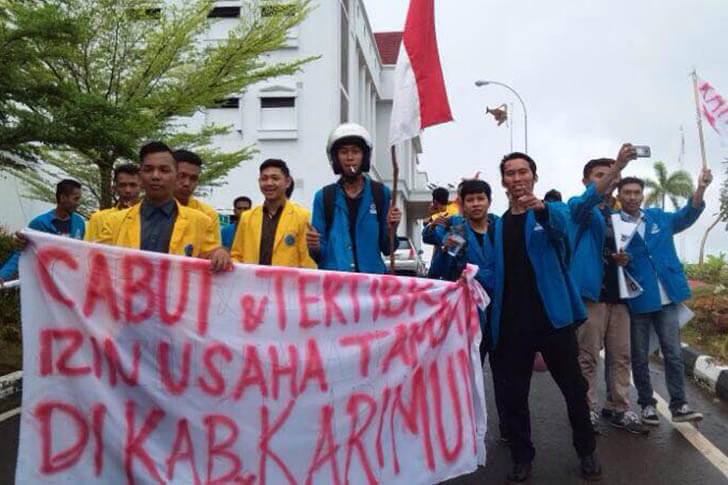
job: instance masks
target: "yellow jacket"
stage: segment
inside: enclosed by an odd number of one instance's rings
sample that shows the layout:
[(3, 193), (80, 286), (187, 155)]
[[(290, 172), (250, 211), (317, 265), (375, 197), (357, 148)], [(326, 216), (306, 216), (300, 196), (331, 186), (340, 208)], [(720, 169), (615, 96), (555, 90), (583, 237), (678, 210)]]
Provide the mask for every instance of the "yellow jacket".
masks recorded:
[(213, 231), (215, 235), (217, 245), (221, 247), (221, 233), (219, 220), (217, 212), (209, 205), (193, 197), (190, 197), (187, 207), (200, 211), (207, 215), (210, 219)]
[[(182, 255), (197, 257), (220, 247), (214, 236), (209, 217), (200, 211), (183, 206), (177, 202), (177, 213), (169, 245), (169, 254)], [(96, 242), (104, 244), (135, 249), (139, 249), (141, 242), (141, 225), (140, 212), (141, 202), (132, 207), (104, 217), (103, 225), (99, 238)]]
[[(317, 268), (316, 264), (309, 255), (306, 243), (306, 234), (310, 217), (310, 212), (294, 203), (287, 201), (282, 210), (276, 231), (271, 262), (272, 266), (281, 266), (311, 268)], [(252, 264), (258, 264), (259, 260), (261, 232), (263, 217), (263, 206), (259, 205), (241, 214), (231, 249), (231, 257), (236, 262)]]
[(458, 204), (455, 202), (451, 202), (447, 205), (445, 210), (438, 213), (434, 214), (428, 219), (428, 223), (439, 218), (441, 216), (448, 218), (452, 216), (459, 215), (460, 210)]
[(95, 211), (90, 217), (86, 225), (84, 240), (90, 242), (96, 242), (99, 240), (101, 231), (103, 226), (104, 218), (109, 215), (117, 213), (122, 210), (115, 206), (111, 208)]

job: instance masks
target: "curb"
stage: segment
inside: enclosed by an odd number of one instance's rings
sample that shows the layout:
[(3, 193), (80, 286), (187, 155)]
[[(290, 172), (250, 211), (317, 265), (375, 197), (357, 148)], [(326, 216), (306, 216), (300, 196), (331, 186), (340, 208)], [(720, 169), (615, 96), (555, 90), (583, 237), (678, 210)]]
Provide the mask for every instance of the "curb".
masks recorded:
[(22, 391), (22, 371), (17, 371), (6, 375), (0, 376), (0, 399), (4, 399), (13, 397)]
[(713, 357), (706, 355), (700, 353), (686, 344), (682, 344), (682, 357), (684, 364), (685, 374), (703, 383), (715, 394), (722, 399), (728, 401), (728, 366), (717, 365)]

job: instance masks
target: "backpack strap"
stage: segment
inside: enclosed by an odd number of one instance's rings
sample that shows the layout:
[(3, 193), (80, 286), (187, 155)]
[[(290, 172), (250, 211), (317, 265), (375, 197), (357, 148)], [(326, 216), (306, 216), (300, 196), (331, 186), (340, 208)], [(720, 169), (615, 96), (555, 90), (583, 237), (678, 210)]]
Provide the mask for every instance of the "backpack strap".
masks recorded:
[(375, 204), (379, 226), (377, 227), (381, 227), (384, 218), (386, 214), (386, 210), (384, 207), (384, 192), (383, 185), (380, 183), (370, 179), (370, 185), (373, 199)]
[(322, 195), (324, 209), (325, 231), (328, 234), (333, 222), (334, 206), (335, 202), (337, 183), (333, 183), (328, 185), (323, 188), (323, 197)]

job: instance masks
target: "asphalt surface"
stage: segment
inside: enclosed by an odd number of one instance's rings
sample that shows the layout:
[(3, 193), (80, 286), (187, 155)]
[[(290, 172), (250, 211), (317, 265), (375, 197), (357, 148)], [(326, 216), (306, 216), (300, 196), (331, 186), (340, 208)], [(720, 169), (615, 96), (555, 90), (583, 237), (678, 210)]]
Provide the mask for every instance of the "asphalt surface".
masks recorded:
[[(667, 419), (662, 418), (660, 426), (652, 429), (648, 437), (634, 435), (611, 427), (605, 422), (602, 426), (602, 434), (598, 439), (598, 450), (603, 468), (603, 484), (703, 484), (707, 485), (728, 484), (728, 479), (673, 427)], [(571, 433), (563, 399), (548, 373), (536, 373), (532, 379), (531, 410), (533, 439), (537, 452), (530, 484), (545, 484), (566, 485), (587, 483), (579, 476), (579, 463), (571, 444)], [(448, 481), (446, 485), (503, 484), (511, 464), (508, 448), (497, 442), (497, 419), (493, 411), (495, 407), (492, 397), (492, 383), (486, 363), (485, 380), (489, 414), (487, 444), (488, 464), (473, 474)], [(728, 405), (714, 398), (697, 384), (688, 380), (686, 390), (690, 404), (706, 416), (697, 429), (723, 453), (728, 455)], [(0, 485), (14, 484), (14, 472), (17, 455), (19, 416), (0, 422)], [(652, 378), (655, 389), (663, 398), (667, 398), (662, 366), (652, 363)], [(18, 405), (17, 401), (0, 405), (0, 413)], [(636, 403), (636, 391), (632, 389), (632, 399)]]

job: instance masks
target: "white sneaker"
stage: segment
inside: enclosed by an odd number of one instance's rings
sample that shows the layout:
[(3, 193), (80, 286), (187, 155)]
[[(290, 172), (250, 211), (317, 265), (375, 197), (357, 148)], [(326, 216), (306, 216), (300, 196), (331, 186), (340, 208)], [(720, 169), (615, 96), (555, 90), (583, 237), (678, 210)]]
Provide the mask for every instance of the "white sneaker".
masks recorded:
[(659, 425), (659, 417), (656, 409), (654, 405), (649, 405), (642, 408), (641, 417), (644, 424), (655, 426)]
[(687, 404), (683, 404), (681, 407), (674, 410), (672, 410), (672, 422), (694, 422), (699, 421), (703, 419), (703, 414), (693, 411)]

